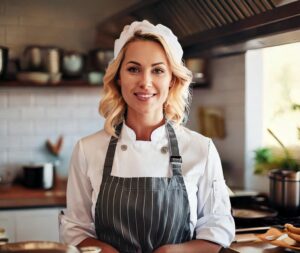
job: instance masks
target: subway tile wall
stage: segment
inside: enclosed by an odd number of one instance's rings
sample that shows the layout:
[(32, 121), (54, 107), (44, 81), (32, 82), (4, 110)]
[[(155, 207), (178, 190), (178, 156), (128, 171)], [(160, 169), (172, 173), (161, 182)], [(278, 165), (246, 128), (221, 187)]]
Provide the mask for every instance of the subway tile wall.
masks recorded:
[[(65, 139), (62, 151), (61, 165), (58, 172), (63, 176), (67, 176), (68, 164), (73, 147), (78, 139), (102, 128), (104, 123), (97, 111), (101, 91), (96, 87), (91, 89), (65, 88), (44, 88), (30, 89), (26, 88), (8, 89), (0, 88), (0, 172), (6, 170), (17, 172), (23, 163), (53, 160), (45, 148), (45, 142), (48, 137), (54, 142), (61, 133)], [(99, 46), (94, 44), (96, 28), (95, 23), (120, 10), (129, 6), (138, 0), (115, 0), (111, 2), (95, 0), (84, 1), (80, 0), (45, 0), (41, 1), (31, 0), (0, 0), (0, 45), (10, 47), (10, 58), (19, 57), (27, 44), (52, 45), (67, 49), (85, 52), (91, 48)], [(201, 105), (221, 106), (225, 111), (227, 136), (222, 140), (214, 140), (222, 159), (228, 161), (233, 167), (224, 173), (228, 175), (229, 184), (241, 187), (242, 183), (244, 164), (244, 55), (213, 59), (211, 68), (212, 72), (211, 88), (194, 90), (193, 101), (188, 126), (192, 129), (199, 131), (197, 108)], [(242, 180), (230, 182), (230, 178), (236, 179), (238, 175)]]
[[(98, 106), (101, 91), (99, 87), (89, 88), (8, 88), (0, 87), (0, 174), (7, 171), (17, 174), (20, 170), (21, 165), (31, 162), (40, 162), (53, 161), (54, 159), (45, 148), (45, 142), (48, 137), (54, 142), (61, 134), (65, 137), (58, 172), (62, 176), (67, 176), (68, 164), (72, 150), (77, 140), (102, 128), (103, 120), (98, 114)], [(55, 46), (68, 50), (73, 50), (85, 53), (90, 49), (102, 46), (95, 43), (95, 38), (98, 22), (138, 1), (136, 0), (120, 0), (108, 1), (90, 0), (86, 1), (78, 0), (45, 0), (41, 1), (31, 0), (0, 0), (0, 46), (5, 46), (9, 48), (9, 58), (20, 58), (26, 46), (30, 45)]]
[(62, 151), (59, 158), (60, 164), (57, 169), (57, 173), (63, 177), (67, 176), (69, 162), (72, 150), (76, 142), (81, 138), (103, 128), (104, 120), (98, 113), (98, 107), (101, 96), (101, 87), (94, 87), (92, 88), (52, 88), (28, 89), (29, 88), (8, 89), (0, 88), (0, 103), (1, 107), (0, 114), (0, 172), (3, 173), (8, 170), (16, 175), (20, 172), (21, 166), (32, 162), (53, 162), (57, 159), (51, 155), (46, 148), (45, 143), (48, 138), (54, 143), (61, 134), (64, 138)]
[(225, 161), (228, 167), (224, 169), (225, 178), (231, 187), (243, 187), (244, 172), (245, 130), (245, 55), (242, 54), (237, 55), (212, 59), (210, 63), (210, 69), (211, 73), (210, 78), (210, 88), (206, 89), (195, 89), (193, 92), (193, 98), (188, 125), (188, 126), (196, 131), (199, 131), (199, 123), (198, 110), (199, 106), (210, 106), (222, 108), (225, 119), (225, 129), (226, 135), (224, 139), (213, 138), (213, 141), (216, 146), (222, 161)]

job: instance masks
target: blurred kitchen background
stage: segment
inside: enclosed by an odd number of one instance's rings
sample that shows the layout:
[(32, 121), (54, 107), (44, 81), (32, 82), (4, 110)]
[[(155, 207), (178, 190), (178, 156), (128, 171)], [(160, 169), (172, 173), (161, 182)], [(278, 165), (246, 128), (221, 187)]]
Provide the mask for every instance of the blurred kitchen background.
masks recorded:
[[(254, 176), (254, 150), (265, 145), (279, 145), (268, 135), (266, 128), (272, 128), (283, 143), (293, 148), (295, 155), (299, 159), (300, 142), (299, 138), (300, 114), (299, 70), (300, 66), (300, 28), (299, 1), (275, 0), (251, 1), (190, 1), (152, 0), (146, 1), (128, 0), (98, 1), (62, 0), (0, 0), (0, 39), (2, 68), (0, 85), (0, 171), (3, 181), (16, 178), (25, 164), (50, 162), (56, 164), (56, 174), (62, 178), (66, 178), (68, 173), (68, 165), (72, 149), (78, 139), (102, 128), (104, 123), (97, 110), (102, 91), (101, 82), (105, 68), (112, 55), (113, 42), (123, 26), (135, 20), (148, 19), (154, 23), (162, 23), (170, 27), (178, 37), (184, 48), (186, 63), (194, 72), (193, 99), (187, 126), (213, 138), (221, 157), (227, 182), (229, 187), (268, 192), (268, 180), (266, 176)], [(55, 147), (61, 135), (63, 140), (57, 154), (47, 147), (46, 140)]]
[[(299, 8), (299, 1), (244, 1), (233, 3), (211, 3), (211, 1), (131, 1), (72, 1), (66, 0), (54, 1), (16, 0), (10, 1), (0, 0), (0, 45), (9, 49), (7, 65), (7, 75), (2, 77), (0, 85), (0, 133), (1, 139), (0, 170), (3, 175), (8, 172), (13, 178), (20, 167), (27, 163), (57, 162), (57, 174), (66, 178), (72, 148), (78, 139), (103, 127), (103, 120), (98, 114), (97, 109), (101, 94), (101, 76), (106, 68), (93, 65), (94, 52), (110, 54), (113, 42), (123, 25), (136, 19), (141, 20), (146, 18), (155, 23), (162, 23), (170, 27), (178, 36), (184, 47), (186, 63), (195, 73), (195, 84), (193, 90), (193, 101), (187, 126), (208, 135), (212, 136), (222, 158), (226, 180), (231, 187), (267, 191), (266, 178), (253, 175), (253, 161), (254, 149), (265, 144), (266, 116), (264, 112), (270, 108), (266, 103), (275, 88), (274, 76), (279, 75), (281, 70), (291, 72), (281, 84), (289, 90), (293, 87), (292, 103), (299, 104), (299, 75), (292, 74), (300, 67), (299, 58), (300, 49), (299, 14), (293, 10)], [(45, 143), (48, 138), (54, 144), (60, 136), (63, 136), (63, 144), (58, 158), (47, 150)], [(42, 66), (46, 53), (51, 59), (51, 49), (54, 57), (65, 57), (60, 63), (47, 62)], [(204, 128), (205, 120), (211, 116), (217, 119), (208, 122), (210, 131)], [(75, 75), (68, 73), (67, 56), (75, 57), (69, 63), (70, 71), (75, 70)], [(283, 45), (281, 44), (294, 43), (272, 49), (265, 47)], [(58, 80), (51, 81), (51, 75), (57, 76)], [(39, 58), (42, 65), (34, 65)], [(299, 138), (292, 145), (299, 145)], [(278, 132), (284, 143), (285, 137)], [(76, 63), (79, 70), (76, 74)]]
[[(71, 152), (77, 140), (102, 128), (104, 123), (97, 111), (102, 92), (102, 78), (106, 67), (112, 56), (113, 43), (125, 25), (135, 20), (147, 19), (154, 23), (161, 23), (171, 28), (178, 37), (184, 49), (185, 64), (193, 71), (194, 77), (192, 88), (193, 98), (187, 126), (212, 138), (220, 154), (227, 183), (231, 188), (268, 193), (269, 182), (267, 175), (255, 175), (254, 150), (266, 146), (272, 146), (281, 151), (280, 145), (266, 130), (271, 129), (297, 160), (300, 155), (300, 14), (300, 1), (282, 0), (225, 1), (195, 0), (150, 0), (146, 1), (132, 0), (113, 0), (109, 1), (93, 0), (0, 0), (0, 195), (0, 227), (5, 228), (9, 241), (32, 240), (58, 240), (57, 217), (59, 210), (65, 206), (65, 189)], [(33, 174), (37, 166), (47, 178), (45, 184), (43, 176)], [(41, 185), (29, 180), (36, 176)], [(51, 169), (55, 165), (55, 176)], [(49, 229), (41, 229), (40, 224)], [(28, 233), (28, 226), (32, 232)], [(20, 182), (11, 184), (16, 180)]]

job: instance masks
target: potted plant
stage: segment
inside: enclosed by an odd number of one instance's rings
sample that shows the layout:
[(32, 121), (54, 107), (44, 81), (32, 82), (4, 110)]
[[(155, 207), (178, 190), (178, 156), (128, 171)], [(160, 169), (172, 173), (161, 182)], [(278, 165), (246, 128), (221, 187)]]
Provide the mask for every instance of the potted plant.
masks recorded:
[(270, 202), (275, 208), (283, 213), (288, 213), (292, 215), (299, 214), (300, 208), (300, 162), (291, 156), (288, 150), (284, 145), (269, 128), (268, 131), (280, 145), (283, 151), (283, 155), (275, 155), (272, 149), (267, 147), (259, 148), (255, 150), (255, 174), (268, 174), (269, 178), (270, 185), (269, 192)]

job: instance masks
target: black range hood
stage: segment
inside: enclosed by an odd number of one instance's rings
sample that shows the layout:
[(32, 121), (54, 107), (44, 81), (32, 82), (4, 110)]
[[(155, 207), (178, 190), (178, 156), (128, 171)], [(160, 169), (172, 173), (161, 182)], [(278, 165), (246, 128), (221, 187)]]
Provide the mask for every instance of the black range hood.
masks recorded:
[(300, 41), (300, 1), (292, 0), (141, 0), (124, 10), (98, 24), (97, 35), (97, 44), (104, 48), (111, 48), (115, 39), (116, 39), (125, 25), (130, 23), (135, 20), (140, 20), (147, 19), (154, 24), (161, 23), (171, 28), (178, 37), (184, 49), (186, 57), (201, 56), (210, 57), (244, 52), (249, 49), (259, 48)]

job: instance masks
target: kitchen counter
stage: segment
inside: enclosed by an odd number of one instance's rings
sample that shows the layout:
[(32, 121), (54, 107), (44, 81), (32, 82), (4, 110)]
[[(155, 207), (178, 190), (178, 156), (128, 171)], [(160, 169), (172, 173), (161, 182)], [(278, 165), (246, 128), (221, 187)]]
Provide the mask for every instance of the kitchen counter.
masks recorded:
[(6, 189), (0, 189), (0, 210), (11, 209), (37, 208), (42, 207), (66, 207), (66, 191), (67, 179), (57, 179), (53, 188), (49, 190), (37, 189), (33, 189), (27, 188), (20, 184), (14, 184), (10, 187)]
[(283, 253), (287, 252), (285, 249), (285, 248), (274, 246), (268, 243), (262, 242), (246, 242), (242, 243), (240, 242), (238, 243), (233, 243), (230, 248), (242, 253)]

